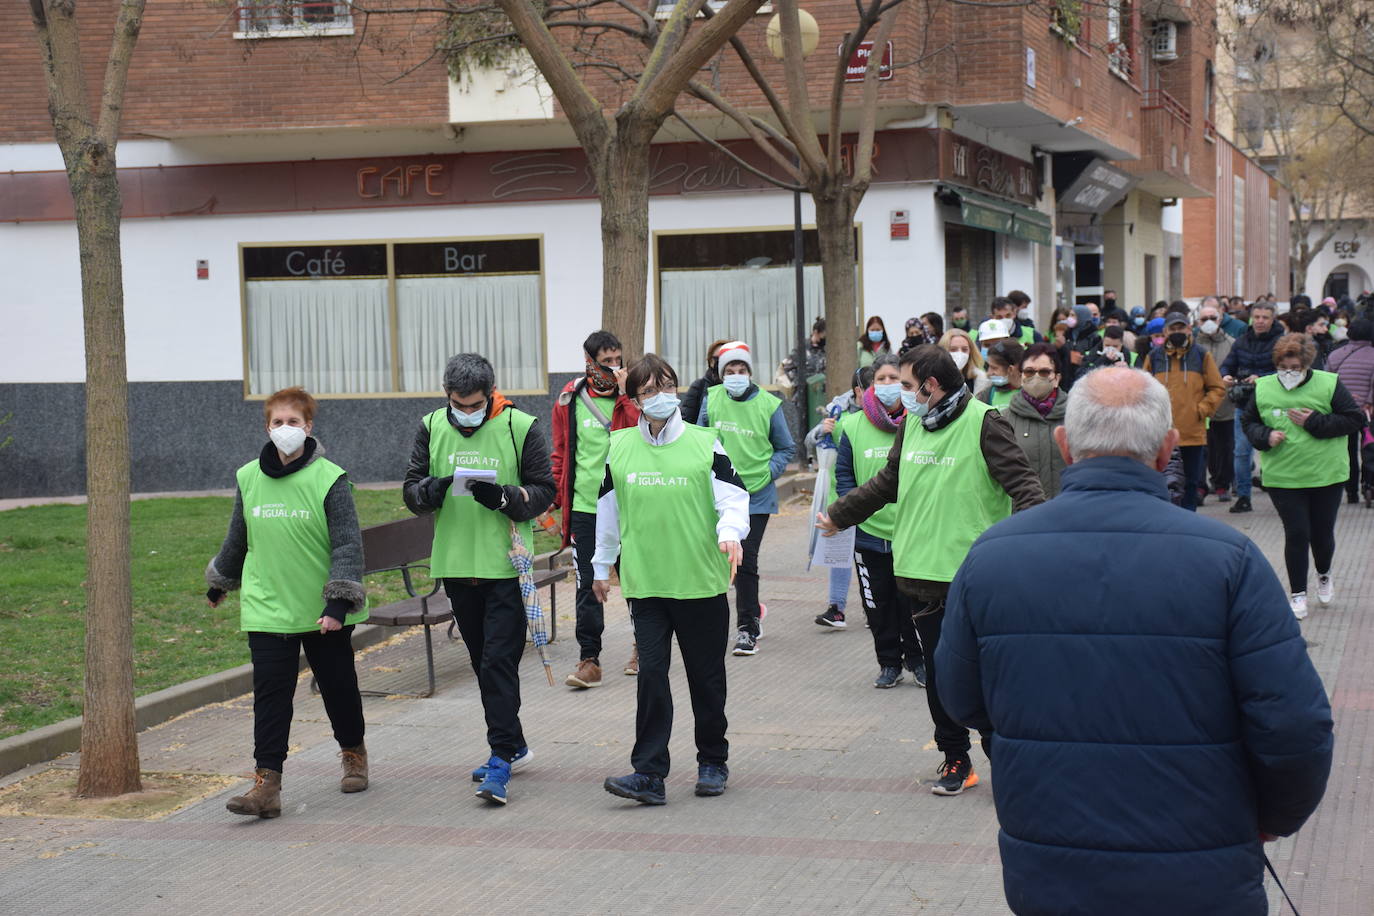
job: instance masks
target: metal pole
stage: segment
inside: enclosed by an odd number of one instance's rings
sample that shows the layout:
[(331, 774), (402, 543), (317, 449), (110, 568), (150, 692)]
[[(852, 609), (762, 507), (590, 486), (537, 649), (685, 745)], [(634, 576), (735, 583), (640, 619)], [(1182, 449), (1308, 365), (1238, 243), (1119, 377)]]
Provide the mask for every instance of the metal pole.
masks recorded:
[(798, 410), (803, 434), (810, 428), (811, 420), (807, 413), (808, 398), (806, 357), (808, 350), (808, 337), (805, 300), (804, 273), (804, 244), (802, 222), (802, 193), (798, 189), (794, 194), (794, 231), (793, 235), (795, 286), (797, 349), (794, 361), (797, 373)]

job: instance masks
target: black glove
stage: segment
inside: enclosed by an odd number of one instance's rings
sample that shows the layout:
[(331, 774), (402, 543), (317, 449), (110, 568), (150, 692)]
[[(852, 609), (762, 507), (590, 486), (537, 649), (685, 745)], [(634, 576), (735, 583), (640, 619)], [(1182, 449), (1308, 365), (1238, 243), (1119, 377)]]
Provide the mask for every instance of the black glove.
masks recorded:
[(498, 511), (506, 507), (508, 500), (503, 487), (494, 483), (479, 480), (470, 482), (470, 491), (477, 502), (489, 510)]
[(216, 603), (224, 597), (226, 593), (225, 590), (218, 588), (212, 587), (207, 590), (206, 595), (207, 599), (212, 603)]
[(323, 611), (322, 616), (333, 618), (341, 624), (345, 622), (346, 617), (352, 608), (351, 602), (340, 598), (333, 598), (328, 601)]
[(449, 476), (443, 477), (428, 477), (421, 483), (421, 493), (425, 504), (436, 508), (442, 504), (447, 493), (453, 482), (453, 478)]

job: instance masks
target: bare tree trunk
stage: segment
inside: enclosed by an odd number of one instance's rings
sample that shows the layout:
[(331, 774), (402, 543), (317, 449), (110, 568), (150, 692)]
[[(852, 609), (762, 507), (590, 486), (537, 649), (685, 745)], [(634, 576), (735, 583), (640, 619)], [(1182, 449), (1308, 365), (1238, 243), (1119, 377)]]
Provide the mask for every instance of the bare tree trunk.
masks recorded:
[(85, 688), (78, 795), (106, 796), (141, 790), (134, 709), (132, 600), (130, 562), (130, 468), (127, 378), (120, 241), (121, 202), (113, 152), (91, 142), (68, 169), (76, 211), (84, 308), (88, 520), (87, 533), (87, 587)]
[(847, 190), (835, 194), (813, 193), (822, 266), (827, 331), (826, 360), (827, 394), (832, 395), (849, 390), (857, 361), (857, 288), (855, 271), (856, 255), (853, 218), (856, 206)]
[(646, 349), (646, 313), (649, 255), (649, 190), (650, 168), (649, 142), (656, 128), (648, 125), (621, 126), (599, 161), (596, 171), (600, 199), (603, 260), (603, 287), (602, 324), (623, 342), (627, 366)]

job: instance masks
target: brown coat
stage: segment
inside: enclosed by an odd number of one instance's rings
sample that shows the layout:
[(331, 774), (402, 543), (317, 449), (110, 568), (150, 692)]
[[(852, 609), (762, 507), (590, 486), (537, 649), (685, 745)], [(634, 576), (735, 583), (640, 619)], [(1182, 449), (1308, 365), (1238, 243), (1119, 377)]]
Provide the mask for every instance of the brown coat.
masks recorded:
[(1174, 427), (1180, 433), (1180, 446), (1201, 446), (1206, 444), (1207, 436), (1206, 420), (1212, 417), (1225, 396), (1226, 390), (1217, 366), (1210, 353), (1202, 352), (1202, 372), (1189, 371), (1186, 365), (1188, 353), (1167, 355), (1168, 366), (1160, 366), (1160, 372), (1154, 372), (1154, 361), (1165, 354), (1164, 347), (1157, 347), (1147, 355), (1141, 367), (1144, 371), (1153, 373), (1156, 379), (1164, 384), (1170, 395)]

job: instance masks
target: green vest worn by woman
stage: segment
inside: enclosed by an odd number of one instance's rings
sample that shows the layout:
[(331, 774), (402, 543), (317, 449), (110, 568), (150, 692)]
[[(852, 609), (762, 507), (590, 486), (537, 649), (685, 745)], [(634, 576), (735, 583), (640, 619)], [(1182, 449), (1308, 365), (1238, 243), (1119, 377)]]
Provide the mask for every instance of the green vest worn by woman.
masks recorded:
[(1331, 414), (1337, 374), (1323, 371), (1313, 371), (1310, 379), (1291, 391), (1283, 388), (1276, 375), (1262, 376), (1256, 384), (1255, 393), (1257, 410), (1264, 425), (1286, 433), (1286, 441), (1262, 453), (1263, 477), (1266, 488), (1305, 488), (1326, 486), (1347, 480), (1349, 476), (1347, 436), (1319, 440), (1288, 418), (1287, 411), (1293, 408), (1308, 408), (1319, 414)]
[[(850, 440), (854, 477), (857, 485), (862, 486), (878, 473), (886, 464), (890, 449), (896, 437), (896, 431), (888, 432), (880, 430), (861, 411), (847, 415), (839, 421), (837, 432)], [(897, 509), (896, 504), (887, 504), (858, 527), (865, 533), (886, 541), (893, 540)], [(834, 502), (837, 496), (832, 473), (829, 504)]]
[(770, 436), (772, 416), (782, 401), (774, 395), (760, 388), (754, 397), (745, 401), (738, 401), (730, 397), (722, 384), (707, 389), (707, 413), (710, 424), (715, 429), (726, 452), (749, 493), (753, 494), (767, 486), (772, 480), (769, 464), (774, 451)]
[[(236, 475), (246, 527), (248, 548), (243, 567), (240, 629), (245, 632), (297, 634), (315, 631), (325, 603), (322, 591), (329, 580), (331, 564), (331, 542), (323, 504), (330, 489), (345, 471), (325, 458), (316, 458), (304, 467), (282, 478), (272, 478), (262, 472), (257, 459), (239, 468)], [(366, 605), (348, 614), (344, 624), (356, 624), (368, 619)]]
[(1001, 389), (990, 386), (979, 396), (983, 403), (987, 404), (995, 408), (1001, 408), (1009, 404), (1014, 396), (1019, 392), (1019, 389)]
[[(576, 469), (572, 505), (573, 511), (595, 513), (601, 485), (603, 481), (609, 444), (609, 430), (591, 412), (580, 397), (574, 397), (574, 420), (577, 424), (575, 465)], [(598, 407), (609, 417), (615, 406), (616, 398), (596, 398)]]
[[(440, 508), (435, 513), (435, 528), (431, 560), (431, 575), (437, 578), (507, 579), (518, 576), (507, 555), (511, 547), (510, 520), (504, 513), (484, 508), (467, 492), (456, 485), (450, 488)], [(447, 408), (438, 409), (423, 419), (429, 432), (430, 476), (438, 477), (451, 476), (456, 468), (496, 471), (498, 484), (520, 486), (519, 468), (525, 440), (535, 418), (509, 406), (495, 417), (485, 421), (471, 436), (465, 437), (448, 421)], [(532, 525), (527, 521), (517, 526), (527, 545), (533, 545)]]
[(637, 427), (612, 432), (607, 466), (617, 499), (621, 544), (619, 579), (626, 598), (698, 599), (723, 595), (729, 587), (729, 560), (719, 548), (716, 531), (717, 517), (712, 480), (716, 434), (710, 429), (688, 425), (675, 441), (657, 446), (648, 444)]
[(981, 449), (981, 433), (985, 414), (994, 408), (971, 399), (960, 416), (947, 426), (933, 432), (925, 429), (918, 418), (909, 415), (904, 427), (895, 528), (893, 540), (894, 572), (899, 577), (950, 583), (975, 539), (993, 524), (1011, 515), (1011, 498), (991, 476)]

